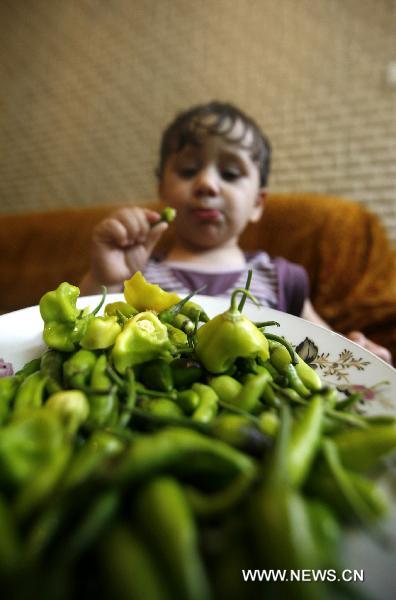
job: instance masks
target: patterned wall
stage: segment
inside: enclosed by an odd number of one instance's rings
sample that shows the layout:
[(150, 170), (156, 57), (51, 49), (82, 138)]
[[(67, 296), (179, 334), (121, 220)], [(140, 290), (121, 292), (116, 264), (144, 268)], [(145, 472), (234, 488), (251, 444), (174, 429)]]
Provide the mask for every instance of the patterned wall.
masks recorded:
[(396, 60), (396, 0), (189, 0), (0, 0), (0, 211), (11, 212), (115, 202), (150, 200), (156, 195), (154, 172), (161, 130), (177, 111), (195, 103), (215, 98), (235, 102), (256, 118), (272, 139), (274, 150), (272, 186), (275, 191), (308, 191), (327, 192), (357, 198), (379, 213), (396, 243), (396, 90), (386, 86), (385, 72), (388, 62)]

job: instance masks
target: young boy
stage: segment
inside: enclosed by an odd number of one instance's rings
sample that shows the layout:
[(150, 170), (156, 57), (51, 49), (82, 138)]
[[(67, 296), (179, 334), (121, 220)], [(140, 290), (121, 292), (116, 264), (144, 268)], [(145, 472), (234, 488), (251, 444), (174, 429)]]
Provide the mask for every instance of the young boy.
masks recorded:
[[(121, 291), (124, 281), (140, 270), (148, 280), (166, 289), (183, 294), (207, 284), (204, 293), (210, 295), (228, 295), (231, 290), (244, 285), (248, 269), (253, 268), (251, 291), (263, 305), (292, 313), (324, 326), (329, 327), (315, 311), (308, 297), (308, 279), (304, 268), (283, 259), (273, 259), (263, 252), (247, 255), (239, 247), (239, 237), (249, 222), (257, 222), (262, 216), (266, 196), (271, 154), (270, 144), (254, 121), (233, 105), (216, 102), (195, 107), (178, 115), (165, 131), (162, 139), (158, 169), (159, 195), (163, 205), (175, 208), (177, 212), (173, 225), (174, 235), (170, 249), (162, 256), (153, 254), (155, 246), (168, 227), (166, 223), (157, 223), (161, 217), (157, 212), (141, 207), (129, 207), (118, 210), (95, 228), (92, 241), (91, 268), (80, 284), (81, 294), (100, 292), (101, 285), (106, 285), (109, 291)], [(368, 340), (361, 332), (351, 332), (348, 337), (390, 362), (390, 352)]]

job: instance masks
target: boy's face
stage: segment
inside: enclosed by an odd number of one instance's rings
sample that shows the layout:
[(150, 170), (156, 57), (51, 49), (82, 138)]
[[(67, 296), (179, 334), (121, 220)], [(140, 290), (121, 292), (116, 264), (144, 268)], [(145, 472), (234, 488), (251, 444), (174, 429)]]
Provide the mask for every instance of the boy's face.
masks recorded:
[(257, 221), (261, 216), (264, 204), (265, 190), (260, 187), (259, 168), (253, 160), (249, 150), (252, 133), (248, 130), (242, 140), (238, 140), (243, 132), (243, 125), (237, 122), (232, 131), (225, 136), (202, 134), (200, 143), (196, 145), (186, 145), (181, 150), (170, 155), (165, 165), (159, 188), (161, 202), (177, 209), (177, 216), (174, 223), (179, 240), (189, 247), (205, 250), (236, 241), (248, 223)]

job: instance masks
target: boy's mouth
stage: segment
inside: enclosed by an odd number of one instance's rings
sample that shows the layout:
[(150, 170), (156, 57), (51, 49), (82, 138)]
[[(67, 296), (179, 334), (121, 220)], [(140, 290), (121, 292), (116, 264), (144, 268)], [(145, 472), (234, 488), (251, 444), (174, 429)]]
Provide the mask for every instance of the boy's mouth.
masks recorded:
[(220, 219), (222, 214), (220, 210), (216, 209), (200, 208), (196, 208), (192, 210), (193, 215), (199, 220), (206, 221), (216, 221)]

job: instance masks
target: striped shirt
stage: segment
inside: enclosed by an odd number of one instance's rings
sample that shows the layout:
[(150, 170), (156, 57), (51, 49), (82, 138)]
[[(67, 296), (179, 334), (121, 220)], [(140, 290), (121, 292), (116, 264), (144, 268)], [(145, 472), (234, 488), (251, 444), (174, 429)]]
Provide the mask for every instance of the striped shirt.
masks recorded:
[(143, 272), (144, 277), (151, 283), (159, 285), (162, 289), (184, 295), (205, 285), (201, 293), (209, 296), (228, 297), (233, 290), (239, 287), (245, 287), (248, 270), (253, 269), (253, 275), (250, 287), (250, 291), (262, 305), (300, 316), (305, 299), (308, 297), (308, 279), (305, 270), (300, 266), (280, 258), (272, 258), (264, 252), (249, 254), (245, 254), (246, 262), (245, 268), (218, 272), (200, 270), (189, 263), (172, 263), (153, 258), (149, 260)]

